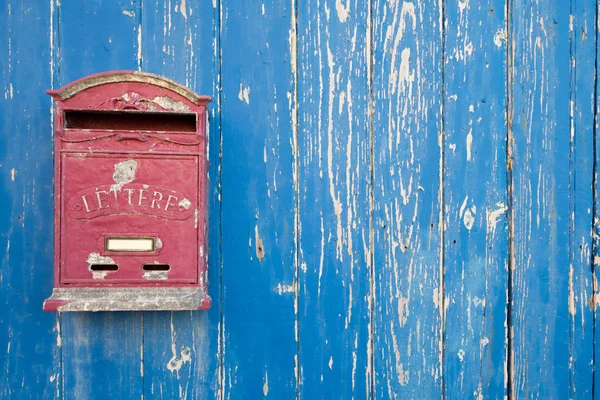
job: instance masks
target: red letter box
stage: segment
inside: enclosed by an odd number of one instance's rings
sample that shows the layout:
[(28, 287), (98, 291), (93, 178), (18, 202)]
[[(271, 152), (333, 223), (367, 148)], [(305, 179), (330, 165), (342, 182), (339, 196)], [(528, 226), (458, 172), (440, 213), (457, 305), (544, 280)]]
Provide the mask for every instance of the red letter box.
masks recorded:
[(74, 82), (59, 90), (47, 92), (57, 101), (55, 160), (55, 274), (53, 295), (44, 302), (44, 311), (170, 310), (208, 309), (212, 301), (207, 293), (206, 200), (207, 186), (206, 147), (207, 96), (200, 96), (173, 81), (151, 74), (128, 71), (118, 71), (93, 75)]

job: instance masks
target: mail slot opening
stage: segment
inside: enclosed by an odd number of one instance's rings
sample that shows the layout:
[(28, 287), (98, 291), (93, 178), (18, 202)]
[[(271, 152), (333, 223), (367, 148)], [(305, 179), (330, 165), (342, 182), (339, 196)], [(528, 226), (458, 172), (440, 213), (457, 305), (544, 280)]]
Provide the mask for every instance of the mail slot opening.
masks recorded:
[(143, 270), (148, 271), (169, 271), (170, 269), (170, 265), (168, 264), (144, 264), (143, 266)]
[(117, 271), (118, 269), (118, 265), (114, 264), (92, 264), (94, 265), (90, 265), (89, 269), (92, 271)]
[(155, 249), (155, 237), (105, 237), (105, 251), (116, 252), (153, 252)]
[(196, 133), (196, 114), (192, 113), (139, 112), (131, 111), (98, 111), (76, 110), (66, 110), (64, 113), (64, 127), (67, 129), (94, 129), (135, 131), (139, 130), (148, 131), (185, 132)]

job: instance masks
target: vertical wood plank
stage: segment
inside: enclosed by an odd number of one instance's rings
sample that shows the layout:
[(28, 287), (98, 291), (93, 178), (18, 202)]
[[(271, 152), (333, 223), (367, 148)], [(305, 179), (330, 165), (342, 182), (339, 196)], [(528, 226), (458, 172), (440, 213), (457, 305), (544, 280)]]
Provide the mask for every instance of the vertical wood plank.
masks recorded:
[(571, 213), (571, 224), (569, 285), (568, 306), (570, 317), (570, 399), (592, 399), (593, 391), (594, 361), (594, 313), (591, 305), (593, 297), (593, 281), (591, 259), (593, 212), (594, 123), (594, 106), (595, 86), (589, 83), (596, 81), (596, 12), (597, 2), (593, 0), (572, 0), (571, 35), (571, 145), (570, 153), (571, 173), (570, 181)]
[(222, 211), (222, 248), (223, 254), (222, 285), (224, 397), (233, 399), (266, 397), (288, 399), (296, 397), (297, 354), (295, 296), (296, 256), (295, 209), (296, 205), (294, 155), (297, 151), (296, 139), (294, 66), (295, 62), (295, 10), (292, 2), (266, 1), (262, 4), (240, 0), (223, 0), (221, 18), (222, 112)]
[(373, 80), (374, 114), (373, 122), (374, 190), (374, 244), (373, 249), (375, 276), (374, 342), (375, 398), (440, 398), (442, 394), (442, 326), (443, 290), (441, 278), (441, 243), (440, 218), (442, 195), (440, 171), (441, 167), (442, 49), (442, 4), (437, 2), (373, 1), (373, 47), (374, 53)]
[(317, 1), (298, 3), (299, 121), (300, 254), (300, 359), (301, 381), (300, 396), (307, 399), (366, 398), (370, 396), (370, 362), (367, 350), (369, 341), (370, 253), (370, 155), (368, 64), (371, 55), (367, 52), (369, 3), (361, 0), (345, 2)]
[(444, 127), (444, 205), (445, 225), (444, 248), (444, 282), (446, 305), (444, 372), (445, 394), (446, 398), (504, 398), (507, 394), (507, 328), (508, 250), (506, 134), (507, 78), (506, 0), (495, 0), (487, 2), (471, 2), (451, 1), (445, 2)]
[(569, 380), (571, 376), (569, 347), (570, 333), (569, 293), (570, 255), (569, 243), (570, 213), (570, 134), (570, 69), (569, 45), (570, 33), (570, 1), (559, 2), (548, 0), (511, 0), (511, 61), (509, 65), (510, 87), (510, 132), (512, 163), (512, 280), (511, 319), (512, 395), (516, 398), (568, 398), (570, 389)]
[[(141, 398), (143, 393), (142, 357), (143, 351), (141, 313), (118, 312), (114, 313), (63, 313), (62, 319), (63, 368), (64, 374), (64, 397), (81, 400), (91, 398)], [(112, 2), (81, 2), (73, 0), (62, 0), (60, 8), (60, 84), (64, 85), (72, 81), (93, 73), (118, 69), (137, 69), (138, 57), (139, 1), (135, 0)]]
[(219, 205), (218, 198), (220, 130), (218, 117), (217, 86), (218, 50), (216, 39), (218, 28), (218, 9), (209, 2), (148, 1), (142, 2), (141, 31), (141, 64), (144, 71), (160, 74), (186, 85), (198, 93), (211, 95), (214, 101), (209, 106), (212, 118), (209, 135), (210, 165), (209, 216), (209, 294), (213, 301), (211, 310), (188, 312), (144, 312), (144, 399), (178, 398), (205, 399), (218, 398), (219, 384), (219, 355), (218, 350), (220, 307)]
[(43, 90), (51, 87), (53, 77), (50, 27), (54, 9), (49, 1), (32, 6), (20, 1), (5, 1), (0, 4), (0, 98), (0, 347), (0, 398), (48, 399), (60, 396), (60, 338), (53, 330), (57, 327), (55, 314), (42, 313), (42, 302), (51, 293), (53, 266), (53, 210), (51, 101)]

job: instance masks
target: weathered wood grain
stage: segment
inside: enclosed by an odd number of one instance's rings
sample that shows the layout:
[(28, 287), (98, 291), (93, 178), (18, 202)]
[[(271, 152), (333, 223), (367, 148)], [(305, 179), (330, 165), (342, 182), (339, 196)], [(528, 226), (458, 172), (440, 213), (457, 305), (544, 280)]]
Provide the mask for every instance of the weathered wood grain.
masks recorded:
[(446, 303), (446, 316), (444, 346), (444, 369), (445, 397), (454, 398), (471, 397), (489, 399), (504, 398), (507, 393), (508, 372), (507, 365), (508, 244), (506, 147), (507, 127), (506, 113), (507, 101), (506, 77), (507, 73), (506, 4), (504, 0), (486, 2), (452, 1), (445, 2), (444, 132), (444, 208), (445, 224), (444, 247), (444, 284)]
[(373, 127), (374, 225), (373, 264), (375, 280), (374, 307), (374, 350), (375, 398), (436, 398), (442, 396), (442, 317), (444, 305), (441, 266), (442, 249), (440, 220), (442, 196), (441, 178), (442, 130), (441, 116), (442, 102), (442, 3), (431, 1), (421, 3), (405, 1), (390, 2), (373, 1)]
[[(212, 117), (209, 135), (209, 146), (211, 159), (209, 201), (210, 224), (209, 243), (209, 293), (213, 301), (212, 307), (209, 311), (187, 312), (160, 312), (144, 313), (143, 319), (144, 331), (144, 398), (179, 398), (184, 399), (217, 398), (219, 389), (219, 355), (218, 350), (220, 310), (220, 265), (219, 244), (220, 208), (218, 200), (220, 129), (218, 117), (218, 101), (209, 104)], [(200, 94), (217, 97), (218, 61), (218, 49), (215, 38), (218, 31), (218, 9), (210, 2), (178, 2), (168, 1), (143, 1), (141, 11), (141, 66), (144, 71), (155, 73), (176, 80)]]
[(49, 399), (60, 396), (60, 334), (55, 331), (57, 325), (55, 315), (43, 313), (41, 307), (43, 301), (51, 292), (53, 253), (53, 211), (51, 101), (43, 90), (51, 86), (53, 73), (50, 62), (52, 57), (50, 32), (47, 27), (52, 22), (53, 12), (51, 2), (46, 2), (32, 6), (20, 1), (3, 1), (0, 5), (0, 145), (0, 398), (29, 399)]
[(596, 12), (597, 2), (593, 0), (571, 0), (571, 11), (572, 15), (570, 25), (571, 80), (570, 87), (571, 96), (570, 159), (571, 170), (570, 175), (570, 239), (569, 244), (570, 256), (568, 307), (570, 318), (570, 392), (569, 397), (573, 399), (587, 399), (592, 398), (594, 390), (593, 384), (595, 356), (593, 351), (594, 345), (594, 312), (591, 303), (593, 296), (592, 255), (593, 193), (594, 145), (594, 109), (595, 87), (592, 83), (596, 81)]
[(225, 398), (256, 398), (267, 396), (278, 399), (287, 399), (296, 397), (298, 368), (297, 352), (296, 247), (296, 196), (294, 167), (297, 150), (295, 135), (296, 118), (295, 71), (295, 7), (289, 2), (267, 1), (262, 4), (240, 0), (223, 0), (221, 9), (222, 161), (222, 235), (223, 335), (222, 350)]
[(570, 239), (570, 187), (570, 62), (570, 3), (547, 0), (510, 0), (510, 38), (512, 47), (509, 67), (510, 87), (510, 130), (512, 177), (511, 185), (512, 203), (511, 215), (512, 221), (512, 281), (511, 318), (512, 395), (516, 398), (568, 398), (570, 393), (570, 315), (569, 311)]
[[(66, 313), (62, 315), (62, 366), (64, 373), (64, 397), (78, 400), (92, 398), (141, 398), (143, 391), (143, 376), (142, 372), (143, 350), (141, 313), (121, 312), (117, 313)], [(140, 3), (136, 0), (102, 3), (61, 0), (59, 11), (59, 22), (55, 28), (59, 30), (59, 58), (60, 85), (64, 85), (76, 79), (98, 72), (121, 69), (137, 69), (139, 52), (138, 39), (139, 20), (134, 17), (139, 14)]]
[(370, 295), (370, 161), (369, 88), (368, 71), (370, 62), (368, 21), (369, 15), (368, 2), (358, 0), (345, 2), (318, 1), (298, 2), (298, 33), (299, 163), (298, 176), (300, 220), (300, 297), (299, 354), (301, 377), (300, 397), (305, 399), (369, 398), (371, 389), (371, 364), (369, 348)]

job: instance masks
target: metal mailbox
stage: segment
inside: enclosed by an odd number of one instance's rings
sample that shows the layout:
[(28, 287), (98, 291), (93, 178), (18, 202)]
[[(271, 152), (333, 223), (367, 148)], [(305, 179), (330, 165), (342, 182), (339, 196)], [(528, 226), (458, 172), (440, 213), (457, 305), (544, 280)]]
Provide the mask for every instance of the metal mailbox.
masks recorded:
[(56, 101), (55, 136), (55, 276), (52, 296), (44, 302), (43, 309), (49, 311), (183, 310), (210, 308), (211, 300), (207, 293), (206, 200), (207, 187), (206, 148), (207, 106), (211, 97), (198, 95), (173, 81), (151, 74), (129, 71), (117, 71), (93, 75), (76, 81), (58, 90), (47, 91)]

